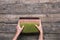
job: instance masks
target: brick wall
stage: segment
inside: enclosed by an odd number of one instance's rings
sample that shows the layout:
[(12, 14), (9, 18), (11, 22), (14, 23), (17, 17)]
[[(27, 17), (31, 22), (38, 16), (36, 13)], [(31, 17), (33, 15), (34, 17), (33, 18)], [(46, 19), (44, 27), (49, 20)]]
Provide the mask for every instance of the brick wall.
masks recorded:
[[(24, 0), (23, 1), (22, 0), (19, 1), (19, 0), (0, 0), (0, 40), (12, 40), (13, 37), (16, 31), (16, 25), (17, 25), (17, 22), (19, 18), (23, 16), (23, 17), (32, 16), (32, 17), (40, 17), (42, 21), (43, 30), (44, 30), (44, 40), (60, 40), (60, 2), (56, 2), (54, 3), (54, 0), (53, 3), (52, 2), (47, 2), (47, 3), (42, 1), (40, 4), (39, 1), (36, 1), (36, 2), (35, 1), (31, 3), (31, 0), (29, 1), (29, 3), (27, 1)], [(58, 1), (59, 1), (59, 0)], [(22, 2), (21, 1), (22, 1)], [(24, 1), (24, 2), (23, 2)], [(38, 2), (38, 3), (37, 3)]]

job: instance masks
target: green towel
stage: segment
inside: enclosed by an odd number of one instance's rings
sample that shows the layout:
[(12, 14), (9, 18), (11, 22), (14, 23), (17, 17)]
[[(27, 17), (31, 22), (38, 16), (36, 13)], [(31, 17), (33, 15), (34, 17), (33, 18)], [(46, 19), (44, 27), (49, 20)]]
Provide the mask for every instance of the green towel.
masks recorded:
[(32, 23), (20, 23), (21, 28), (24, 24), (24, 28), (22, 32), (23, 33), (34, 33), (38, 32), (38, 30), (35, 26), (35, 24), (39, 26), (39, 24), (38, 23), (34, 23), (30, 22)]

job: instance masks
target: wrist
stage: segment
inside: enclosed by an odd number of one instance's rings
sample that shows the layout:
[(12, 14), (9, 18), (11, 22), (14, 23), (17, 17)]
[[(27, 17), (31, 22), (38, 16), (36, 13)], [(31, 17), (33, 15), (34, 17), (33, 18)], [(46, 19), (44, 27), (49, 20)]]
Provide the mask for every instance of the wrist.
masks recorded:
[(20, 33), (21, 32), (16, 32), (15, 36), (14, 36), (13, 40), (16, 40)]
[(17, 40), (15, 38), (12, 40)]
[(16, 33), (21, 33), (21, 31), (17, 31)]
[(43, 32), (40, 32), (40, 34), (43, 34)]

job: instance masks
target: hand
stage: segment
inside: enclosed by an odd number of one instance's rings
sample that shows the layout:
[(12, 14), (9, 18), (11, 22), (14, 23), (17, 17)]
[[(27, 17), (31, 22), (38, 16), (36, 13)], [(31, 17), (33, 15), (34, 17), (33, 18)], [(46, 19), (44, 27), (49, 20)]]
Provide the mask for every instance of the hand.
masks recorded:
[(40, 32), (40, 33), (44, 33), (43, 32), (41, 21), (41, 19), (38, 27), (38, 25), (35, 25), (38, 29)]
[(18, 30), (16, 31), (20, 33), (23, 29), (24, 27), (24, 24), (21, 28), (20, 25), (20, 21), (18, 21), (18, 24), (16, 28)]
[(16, 26), (17, 31), (13, 39), (13, 40), (17, 40), (17, 38), (22, 31), (24, 27), (25, 26), (20, 27), (20, 21), (18, 21), (17, 28)]

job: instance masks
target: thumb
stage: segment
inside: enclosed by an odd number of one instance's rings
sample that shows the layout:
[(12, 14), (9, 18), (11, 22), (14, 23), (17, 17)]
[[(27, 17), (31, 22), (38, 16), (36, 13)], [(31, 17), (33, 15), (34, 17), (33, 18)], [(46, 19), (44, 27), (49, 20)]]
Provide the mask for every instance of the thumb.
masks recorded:
[(24, 24), (22, 27), (23, 30), (24, 26)]
[(34, 25), (37, 27), (38, 29), (38, 25)]

